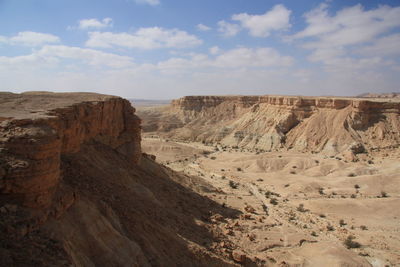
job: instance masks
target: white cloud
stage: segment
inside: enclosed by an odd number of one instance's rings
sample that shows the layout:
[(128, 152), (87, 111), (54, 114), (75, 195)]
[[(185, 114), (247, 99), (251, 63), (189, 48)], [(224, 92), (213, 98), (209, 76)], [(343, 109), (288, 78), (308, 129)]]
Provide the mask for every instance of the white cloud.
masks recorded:
[(211, 28), (203, 24), (198, 24), (197, 27), (198, 30), (201, 31), (207, 31), (211, 30)]
[(359, 4), (352, 7), (345, 8), (337, 12), (334, 16), (330, 16), (327, 11), (328, 5), (322, 3), (318, 8), (311, 11), (305, 15), (308, 26), (302, 31), (294, 35), (293, 38), (297, 38), (314, 37), (316, 41), (308, 43), (306, 47), (310, 48), (331, 47), (354, 45), (373, 41), (379, 36), (400, 25), (400, 7), (381, 6), (372, 10), (364, 11), (363, 7)]
[(91, 19), (84, 19), (79, 21), (79, 25), (78, 28), (86, 30), (84, 29), (98, 28), (102, 28), (111, 27), (112, 25), (112, 19), (110, 18), (105, 18), (102, 20), (101, 21), (97, 19), (93, 18)]
[(284, 6), (280, 4), (274, 6), (271, 10), (262, 15), (250, 15), (246, 13), (236, 14), (232, 16), (232, 20), (239, 21), (242, 27), (247, 29), (250, 31), (250, 35), (257, 37), (266, 37), (270, 35), (271, 31), (282, 30), (289, 28), (291, 26), (289, 22), (291, 11)]
[(222, 36), (231, 37), (237, 35), (240, 31), (241, 29), (239, 25), (226, 22), (226, 21), (223, 20), (218, 22), (218, 31), (222, 33), (224, 35)]
[(134, 33), (123, 33), (101, 32), (89, 32), (89, 39), (86, 43), (86, 46), (91, 47), (109, 48), (115, 46), (130, 48), (150, 49), (165, 48), (184, 48), (193, 47), (202, 44), (202, 40), (198, 39), (196, 36), (188, 34), (187, 32), (176, 29), (165, 29), (158, 27), (153, 27), (149, 28), (141, 28)]
[(365, 10), (360, 4), (342, 9), (331, 15), (328, 12), (328, 5), (324, 3), (304, 15), (308, 26), (303, 30), (290, 37), (293, 40), (303, 39), (302, 47), (312, 51), (308, 59), (312, 62), (322, 62), (324, 65), (324, 70), (328, 72), (341, 73), (350, 73), (362, 77), (369, 73), (374, 71), (378, 73), (382, 70), (394, 64), (390, 59), (385, 59), (385, 56), (400, 54), (398, 47), (400, 46), (400, 34), (395, 34), (384, 36), (394, 29), (400, 27), (400, 7), (379, 6), (377, 9)]
[(0, 36), (0, 43), (6, 43), (11, 45), (15, 45), (32, 46), (32, 47), (39, 46), (49, 43), (56, 43), (60, 42), (60, 38), (56, 36), (51, 34), (41, 33), (29, 31), (25, 31), (23, 32), (19, 32), (16, 36), (10, 37)]
[(73, 63), (76, 64), (83, 63), (95, 67), (102, 67), (104, 66), (112, 68), (122, 68), (135, 66), (131, 57), (102, 52), (97, 50), (59, 45), (46, 45), (29, 55), (12, 57), (0, 57), (0, 67), (16, 67), (18, 68), (32, 66), (37, 67), (39, 66), (53, 64), (55, 67), (62, 59), (73, 60), (77, 60)]
[(279, 55), (279, 52), (272, 48), (266, 47), (262, 48), (253, 49), (249, 48), (238, 48), (222, 52), (218, 50), (219, 54), (214, 57), (210, 57), (203, 54), (193, 54), (189, 59), (183, 58), (172, 58), (166, 61), (160, 62), (157, 64), (157, 68), (161, 71), (169, 71), (175, 73), (181, 71), (185, 72), (189, 71), (204, 69), (204, 71), (209, 70), (213, 71), (213, 68), (222, 69), (253, 68), (284, 67), (288, 67), (293, 65), (294, 60), (292, 57)]
[(400, 33), (396, 33), (388, 36), (383, 37), (377, 40), (370, 45), (365, 46), (361, 48), (357, 49), (357, 53), (363, 54), (364, 55), (368, 55), (373, 56), (371, 55), (393, 56), (399, 56), (400, 54)]
[(221, 52), (221, 50), (218, 46), (214, 46), (209, 49), (210, 54), (215, 55)]
[(158, 0), (135, 0), (136, 3), (141, 4), (148, 4), (154, 6), (159, 5), (160, 3), (160, 1)]

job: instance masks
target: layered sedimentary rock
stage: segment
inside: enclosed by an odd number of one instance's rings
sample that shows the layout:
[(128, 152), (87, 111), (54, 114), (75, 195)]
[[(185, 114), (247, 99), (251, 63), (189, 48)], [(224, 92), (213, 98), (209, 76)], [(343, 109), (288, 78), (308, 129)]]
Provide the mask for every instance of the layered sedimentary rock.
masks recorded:
[(346, 151), (358, 153), (368, 149), (375, 150), (398, 147), (400, 143), (399, 131), (400, 127), (400, 101), (392, 100), (349, 98), (316, 97), (274, 96), (188, 96), (173, 101), (169, 109), (152, 113), (148, 110), (138, 112), (144, 121), (143, 131), (150, 131), (164, 132), (167, 137), (182, 140), (198, 141), (265, 150), (294, 149), (300, 151), (323, 152), (333, 154)]
[(129, 102), (121, 98), (94, 94), (64, 94), (42, 93), (11, 94), (1, 93), (0, 114), (1, 118), (0, 135), (1, 164), (0, 169), (0, 204), (8, 203), (35, 208), (47, 208), (52, 205), (62, 177), (60, 170), (61, 157), (65, 154), (75, 153), (79, 152), (81, 144), (95, 140), (116, 149), (127, 157), (133, 163), (138, 163), (141, 154), (140, 145), (140, 122)]
[[(154, 157), (141, 153), (140, 140), (140, 120), (128, 101), (118, 97), (84, 93), (60, 94), (38, 92), (20, 94), (0, 93), (0, 266), (230, 266), (229, 260), (214, 254), (201, 245), (218, 238), (205, 226), (213, 212), (229, 217), (236, 216), (238, 212), (220, 205), (196, 193), (189, 188), (204, 187), (212, 189), (208, 184), (174, 172), (154, 162)], [(196, 224), (200, 219), (204, 220), (203, 225)]]

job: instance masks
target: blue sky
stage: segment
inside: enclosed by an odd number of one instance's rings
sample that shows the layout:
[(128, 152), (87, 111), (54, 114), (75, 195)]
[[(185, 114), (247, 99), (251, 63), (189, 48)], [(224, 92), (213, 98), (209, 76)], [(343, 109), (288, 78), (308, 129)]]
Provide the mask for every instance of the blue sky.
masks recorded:
[(0, 0), (0, 91), (21, 92), (35, 90), (60, 91), (86, 91), (118, 95), (131, 98), (164, 99), (176, 98), (185, 95), (264, 94), (317, 95), (355, 95), (366, 92), (400, 92), (400, 1), (362, 1), (344, 0), (340, 1), (214, 0), (82, 0), (78, 1), (44, 0)]

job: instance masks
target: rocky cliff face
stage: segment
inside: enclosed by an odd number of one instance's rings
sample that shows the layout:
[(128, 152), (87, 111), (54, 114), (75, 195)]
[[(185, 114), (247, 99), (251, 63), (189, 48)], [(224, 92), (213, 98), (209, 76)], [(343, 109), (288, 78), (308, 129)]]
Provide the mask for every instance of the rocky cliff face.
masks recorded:
[[(273, 96), (190, 96), (172, 101), (171, 107), (159, 117), (157, 129), (155, 122), (157, 115), (148, 111), (140, 114), (144, 121), (144, 131), (156, 130), (158, 132), (164, 132), (167, 137), (183, 140), (200, 141), (210, 143), (221, 143), (222, 145), (243, 147), (251, 149), (269, 150), (294, 149), (299, 151), (324, 152), (331, 154), (335, 154), (346, 151), (357, 153), (366, 149), (375, 150), (398, 147), (400, 143), (399, 131), (400, 127), (400, 101), (389, 100), (346, 98)], [(147, 121), (152, 121), (152, 128), (148, 127)]]
[(141, 153), (140, 120), (128, 101), (118, 97), (83, 93), (60, 94), (36, 92), (20, 94), (0, 93), (0, 266), (231, 266), (228, 260), (213, 253), (201, 245), (213, 240), (219, 241), (217, 235), (209, 231), (209, 217), (218, 212), (228, 217), (237, 215), (237, 211), (224, 207), (196, 193), (192, 188), (200, 187), (214, 190), (211, 186), (193, 178), (177, 173), (154, 162), (153, 157)]
[(105, 144), (117, 150), (128, 158), (133, 163), (138, 163), (141, 155), (140, 144), (140, 122), (129, 102), (123, 99), (115, 97), (90, 94), (2, 94), (1, 110), (2, 120), (0, 126), (1, 172), (0, 199), (0, 205), (5, 202), (35, 208), (47, 208), (52, 204), (56, 192), (59, 187), (61, 176), (60, 168), (61, 158), (64, 154), (76, 153), (80, 151), (81, 144), (95, 140)]

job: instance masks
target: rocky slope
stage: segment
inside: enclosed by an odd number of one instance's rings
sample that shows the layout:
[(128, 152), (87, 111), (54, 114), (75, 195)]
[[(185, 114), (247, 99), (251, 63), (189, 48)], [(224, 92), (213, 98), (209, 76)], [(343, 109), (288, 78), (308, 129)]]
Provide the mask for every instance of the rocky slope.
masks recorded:
[(239, 211), (232, 210), (199, 195), (195, 190), (214, 190), (212, 186), (182, 174), (176, 173), (154, 162), (152, 157), (141, 153), (140, 120), (128, 101), (117, 97), (94, 94), (60, 94), (38, 92), (20, 94), (0, 93), (0, 266), (87, 266), (226, 266), (234, 264), (229, 258), (214, 254), (207, 246), (219, 238), (207, 226), (208, 218), (217, 212), (227, 217), (236, 216)]
[(275, 150), (293, 150), (305, 152), (322, 152), (332, 155), (344, 152), (349, 158), (353, 158), (355, 154), (365, 151), (374, 151), (398, 148), (400, 143), (400, 100), (345, 98), (315, 97), (273, 96), (188, 96), (173, 101), (170, 107), (140, 109), (138, 114), (144, 121), (143, 130), (150, 133), (156, 132), (177, 140), (199, 141), (207, 143), (220, 144), (233, 147), (237, 146), (254, 150), (268, 151)]

